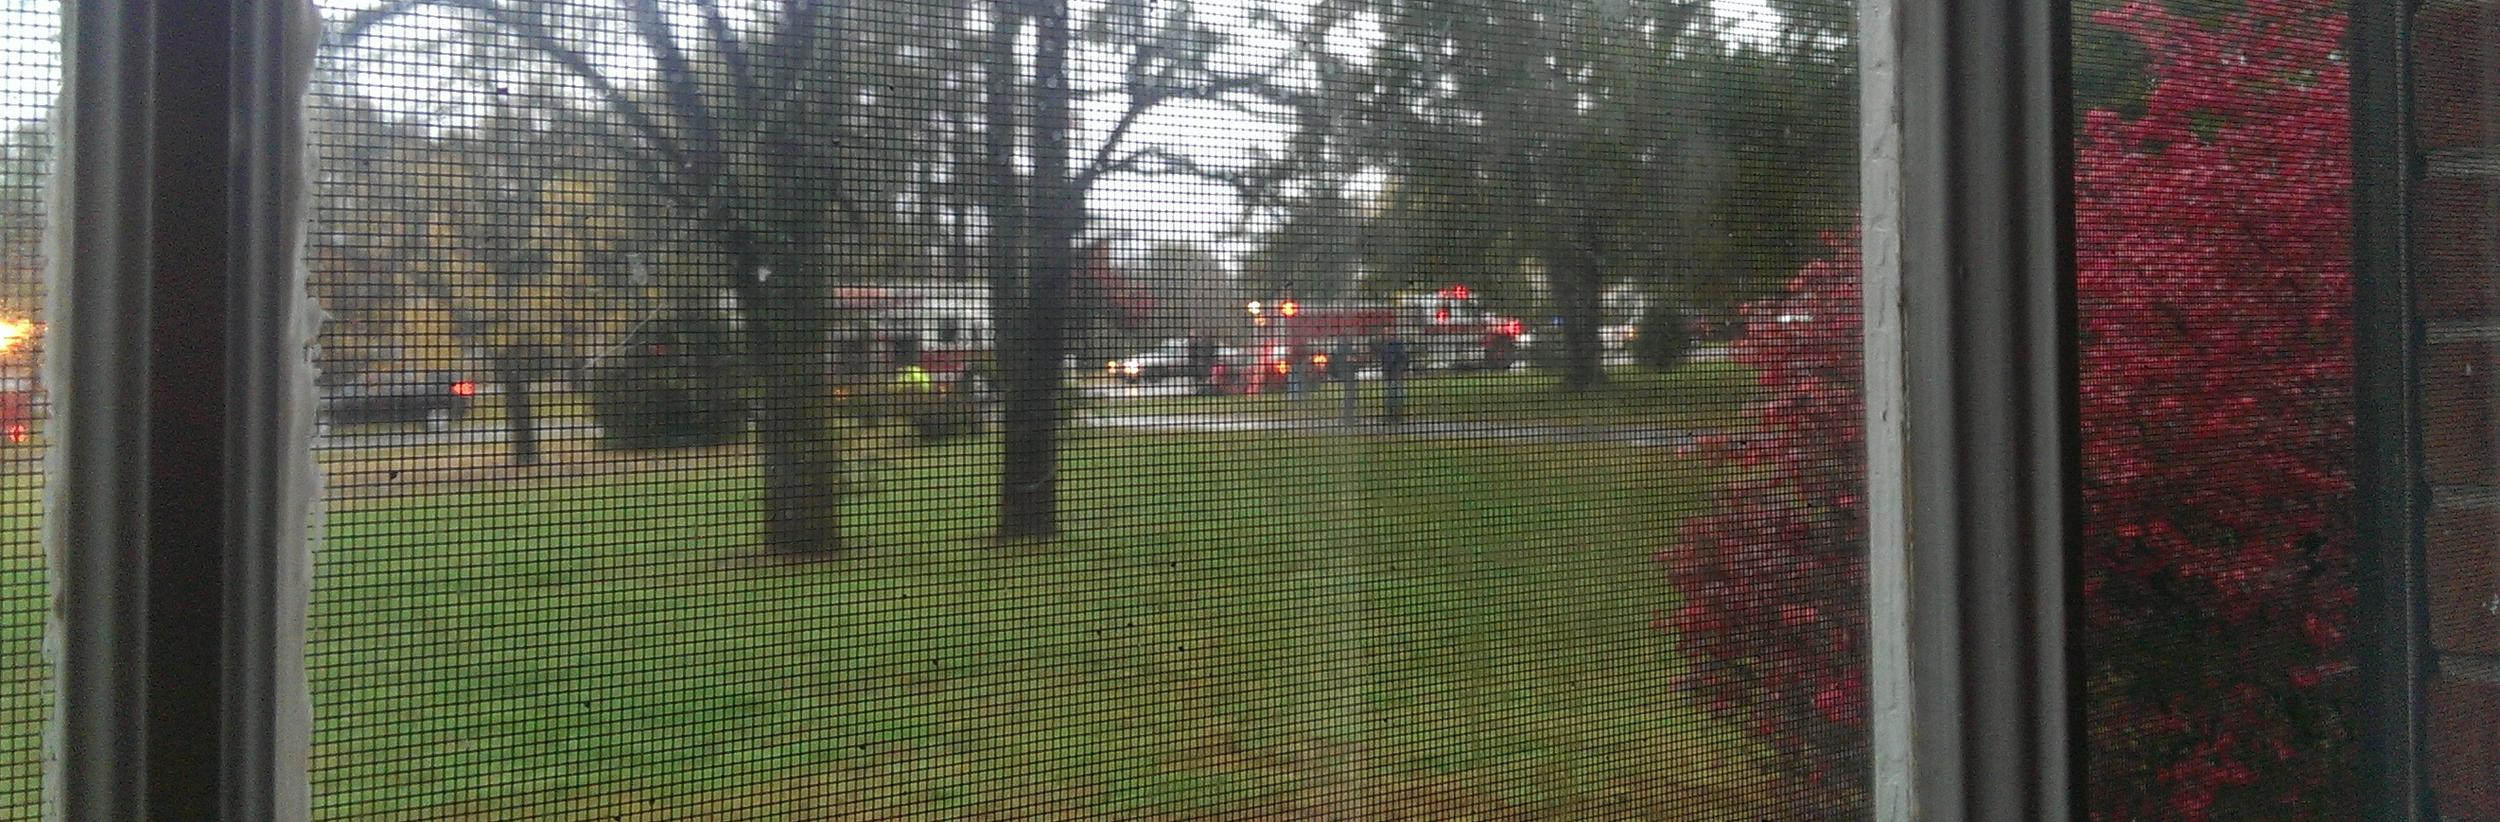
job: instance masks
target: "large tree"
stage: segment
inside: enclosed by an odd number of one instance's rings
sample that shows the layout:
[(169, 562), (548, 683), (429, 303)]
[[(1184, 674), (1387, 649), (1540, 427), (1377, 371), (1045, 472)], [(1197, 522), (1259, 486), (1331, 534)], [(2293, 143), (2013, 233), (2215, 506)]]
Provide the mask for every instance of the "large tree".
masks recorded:
[[(511, 93), (490, 84), (477, 93), (493, 100), (483, 116), (448, 125), (427, 117), (386, 115), (347, 96), (331, 95), (314, 132), (324, 161), (324, 194), (313, 234), (310, 285), (327, 310), (320, 364), (327, 379), (349, 382), (369, 373), (421, 368), (460, 371), (480, 366), (497, 386), (514, 462), (532, 464), (539, 456), (533, 388), (571, 375), (573, 366), (623, 333), (649, 295), (622, 298), (600, 273), (622, 269), (632, 197), (619, 190), (619, 178), (561, 149), (587, 126), (562, 107), (520, 103), (507, 98), (550, 99), (546, 91)], [(468, 192), (468, 197), (441, 197), (444, 191)]]
[[(1386, 183), (1360, 215), (1351, 215), (1325, 187), (1306, 198), (1276, 234), (1279, 247), (1324, 270), (1341, 265), (1315, 255), (1333, 245), (1360, 245), (1364, 274), (1396, 283), (1466, 282), (1515, 305), (1537, 296), (1562, 325), (1561, 388), (1578, 391), (1604, 382), (1599, 335), (1606, 291), (1625, 286), (1660, 291), (1718, 313), (1774, 284), (1812, 254), (1814, 234), (1845, 222), (1853, 183), (1852, 77), (1846, 16), (1807, 0), (1779, 3), (1777, 30), (1738, 29), (1702, 3), (1659, 0), (1487, 3), (1471, 0), (1334, 0), (1318, 23), (1376, 27), (1377, 43), (1362, 60), (1322, 57), (1319, 77), (1332, 79), (1303, 130), (1324, 130), (1329, 166), (1385, 171)], [(1340, 225), (1360, 225), (1365, 242), (1329, 242)]]
[[(1680, 109), (1697, 94), (1697, 84), (1679, 76), (1681, 56), (1719, 47), (1710, 34), (1708, 4), (1686, 0), (1580, 0), (1537, 4), (1442, 0), (1374, 0), (1353, 5), (1377, 19), (1384, 35), (1372, 61), (1373, 85), (1355, 112), (1387, 137), (1373, 149), (1393, 177), (1391, 246), (1403, 260), (1430, 260), (1442, 241), (1465, 246), (1460, 256), (1480, 257), (1485, 270), (1528, 268), (1541, 275), (1553, 314), (1562, 321), (1564, 390), (1582, 390), (1604, 383), (1599, 336), (1602, 292), (1657, 244), (1659, 221), (1680, 216), (1659, 199), (1693, 193), (1704, 131)], [(1439, 230), (1453, 219), (1464, 231)]]
[[(1216, 70), (1226, 39), (1184, 3), (1118, 0), (1093, 7), (1080, 21), (1061, 0), (944, 0), (898, 4), (813, 0), (755, 3), (698, 0), (684, 9), (663, 9), (657, 0), (614, 0), (607, 7), (533, 0), (400, 0), (348, 18), (334, 42), (351, 45), (383, 22), (413, 13), (452, 15), (466, 51), (505, 72), (553, 77), (601, 113), (582, 135), (670, 203), (675, 222), (664, 245), (704, 249), (665, 257), (702, 259), (739, 303), (765, 471), (767, 539), (778, 548), (801, 550), (838, 546), (838, 469), (826, 396), (828, 282), (835, 277), (959, 275), (980, 245), (998, 333), (1004, 406), (999, 528), (1002, 538), (1046, 537), (1056, 532), (1056, 473), (1071, 283), (1079, 271), (1077, 246), (1088, 227), (1087, 194), (1112, 175), (1178, 174), (1220, 178), (1227, 174), (1163, 146), (1135, 146), (1134, 129), (1157, 107), (1188, 100), (1239, 106), (1267, 95), (1267, 72)], [(1100, 125), (1079, 120), (1079, 109), (1111, 113)]]
[(576, 364), (638, 308), (637, 300), (619, 300), (596, 273), (631, 268), (622, 264), (627, 238), (620, 210), (629, 198), (617, 189), (613, 176), (564, 153), (565, 136), (594, 126), (567, 120), (565, 107), (522, 106), (500, 86), (483, 124), (452, 136), (467, 177), (464, 187), (481, 195), (460, 212), (460, 247), (440, 252), (474, 259), (448, 289), (456, 332), (479, 352), (497, 385), (513, 463), (527, 465), (539, 461), (538, 406), (532, 401), (539, 383), (571, 375)]
[[(1112, 0), (1079, 21), (1064, 0), (997, 0), (993, 5), (984, 68), (983, 198), (990, 234), (986, 260), (998, 341), (1003, 405), (998, 537), (1003, 540), (1043, 539), (1058, 533), (1058, 443), (1063, 423), (1064, 364), (1071, 333), (1071, 291), (1080, 272), (1079, 243), (1090, 227), (1089, 196), (1105, 179), (1118, 174), (1179, 175), (1229, 182), (1236, 175), (1161, 145), (1134, 146), (1133, 129), (1158, 107), (1184, 102), (1244, 105), (1275, 96), (1269, 73), (1257, 67), (1238, 71), (1217, 68), (1228, 38), (1199, 20), (1190, 2)], [(1072, 56), (1084, 48), (1103, 54), (1118, 69), (1102, 82), (1087, 83), (1072, 68)], [(1076, 105), (1104, 101), (1113, 113), (1100, 136), (1080, 132)], [(1033, 52), (1029, 76), (1020, 57), (1029, 23)]]
[[(697, 245), (714, 282), (735, 296), (762, 472), (763, 540), (770, 548), (788, 552), (826, 552), (840, 549), (841, 465), (831, 386), (830, 283), (849, 271), (878, 271), (881, 232), (889, 231), (907, 165), (894, 161), (938, 95), (919, 93), (943, 57), (913, 52), (928, 41), (902, 34), (950, 28), (924, 24), (953, 10), (942, 2), (895, 4), (808, 0), (726, 6), (718, 0), (699, 0), (682, 16), (652, 0), (618, 0), (608, 5), (536, 0), (403, 0), (345, 20), (334, 42), (350, 43), (384, 20), (421, 10), (477, 22), (539, 59), (515, 69), (550, 73), (599, 106), (616, 127), (583, 134), (656, 188), (686, 230), (677, 239)], [(649, 75), (625, 75), (619, 67), (648, 61)]]

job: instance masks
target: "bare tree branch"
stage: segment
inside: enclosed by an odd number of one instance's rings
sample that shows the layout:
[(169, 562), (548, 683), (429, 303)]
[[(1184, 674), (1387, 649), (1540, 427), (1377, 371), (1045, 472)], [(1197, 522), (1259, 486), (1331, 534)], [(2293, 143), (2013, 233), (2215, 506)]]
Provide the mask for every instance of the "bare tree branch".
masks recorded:
[[(787, 90), (778, 108), (781, 118), (770, 127), (783, 141), (783, 150), (791, 156), (810, 158), (807, 163), (821, 157), (826, 141), (815, 139), (794, 141), (789, 138), (811, 123), (830, 122), (835, 131), (831, 143), (850, 146), (849, 119), (835, 114), (829, 115), (816, 110), (815, 101), (826, 96), (846, 104), (850, 101), (843, 84), (849, 82), (841, 50), (847, 45), (839, 35), (841, 18), (836, 12), (837, 34), (833, 41), (834, 55), (819, 67), (805, 64), (818, 49), (820, 21), (824, 6), (820, 0), (788, 0), (784, 8), (785, 32), (779, 57), (788, 73), (781, 86)], [(852, 198), (848, 185), (837, 183), (816, 185), (808, 194), (826, 197), (847, 219), (858, 220), (866, 213)], [(835, 94), (810, 95), (806, 85), (821, 82), (837, 83)]]
[[(700, 84), (690, 61), (678, 43), (656, 0), (633, 0), (631, 7), (634, 28), (659, 65), (661, 82), (666, 97), (680, 118), (684, 119), (693, 131), (696, 144), (704, 150), (696, 156), (710, 155), (719, 145), (719, 137), (711, 109), (701, 95)], [(704, 161), (697, 160), (699, 168)]]
[[(1224, 101), (1238, 94), (1255, 93), (1263, 99), (1276, 100), (1285, 96), (1268, 78), (1250, 75), (1217, 77), (1198, 85), (1177, 89), (1158, 87), (1131, 90), (1129, 103), (1083, 171), (1078, 174), (1079, 187), (1088, 188), (1101, 177), (1118, 170), (1113, 167), (1121, 161), (1113, 159), (1120, 151), (1126, 136), (1147, 111), (1172, 101)], [(1133, 154), (1123, 159), (1136, 159)]]
[[(399, 0), (351, 15), (331, 36), (331, 48), (353, 48), (372, 27), (391, 18), (430, 6), (473, 11), (523, 40), (532, 49), (549, 58), (586, 85), (643, 140), (668, 168), (685, 168), (687, 154), (678, 140), (649, 116), (642, 106), (588, 59), (586, 55), (562, 42), (540, 22), (489, 0)], [(685, 200), (686, 192), (669, 190), (670, 199)], [(688, 199), (680, 204), (695, 208), (696, 203)]]
[(1229, 169), (1208, 165), (1194, 158), (1159, 147), (1148, 147), (1133, 152), (1103, 167), (1103, 173), (1132, 173), (1153, 176), (1183, 176), (1228, 185), (1242, 199), (1244, 211), (1263, 205), (1282, 202), (1281, 184), (1293, 176), (1289, 163), (1239, 169)]
[(732, 29), (720, 8), (718, 0), (695, 0), (702, 13), (707, 31), (715, 49), (719, 52), (729, 73), (732, 87), (742, 106), (750, 112), (760, 111), (759, 88), (740, 39)]
[(686, 154), (678, 166), (693, 177), (693, 187), (700, 200), (698, 219), (724, 231), (740, 269), (760, 270), (750, 231), (745, 231), (737, 215), (738, 183), (720, 158), (727, 147), (722, 140), (714, 110), (702, 96), (701, 83), (656, 0), (633, 0), (631, 7), (634, 28), (659, 65), (663, 94), (691, 131), (696, 149)]
[(437, 5), (455, 7), (473, 8), (474, 4), (460, 0), (394, 0), (386, 3), (356, 12), (343, 19), (331, 32), (324, 46), (351, 45), (364, 36), (370, 28), (397, 16), (411, 12), (426, 6)]

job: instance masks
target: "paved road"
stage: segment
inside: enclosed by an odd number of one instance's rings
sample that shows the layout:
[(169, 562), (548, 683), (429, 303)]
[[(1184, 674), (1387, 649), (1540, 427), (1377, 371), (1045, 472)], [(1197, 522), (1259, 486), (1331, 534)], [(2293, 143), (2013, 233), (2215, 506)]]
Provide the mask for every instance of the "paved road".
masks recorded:
[(1692, 444), (1696, 436), (1691, 432), (1656, 428), (1432, 421), (1409, 421), (1395, 426), (1366, 421), (1348, 427), (1320, 408), (1332, 405), (1313, 400), (1314, 418), (1231, 415), (1138, 415), (1111, 413), (1080, 416), (1079, 421), (1090, 426), (1157, 430), (1220, 433), (1267, 431), (1306, 434), (1350, 434), (1533, 443), (1601, 444), (1634, 447), (1674, 448)]
[[(1087, 426), (1128, 429), (1220, 433), (1269, 431), (1313, 435), (1356, 435), (1502, 441), (1617, 445), (1631, 447), (1674, 448), (1691, 444), (1696, 436), (1690, 431), (1649, 427), (1412, 420), (1393, 426), (1365, 420), (1349, 427), (1338, 422), (1336, 394), (1308, 399), (1307, 416), (1223, 414), (1127, 414), (1114, 407), (1078, 413), (1075, 422)], [(435, 433), (414, 428), (348, 428), (323, 435), (316, 441), (315, 450), (354, 450), (429, 446), (502, 444), (508, 440), (508, 431), (493, 423), (474, 422)], [(584, 421), (542, 426), (537, 433), (542, 444), (596, 437), (597, 427)]]
[[(1348, 429), (1335, 423), (1334, 393), (1312, 397), (1312, 416), (1303, 420), (1269, 416), (1123, 415), (1113, 406), (1100, 413), (1080, 414), (1079, 423), (1106, 427), (1191, 431), (1287, 431), (1319, 434), (1352, 433), (1460, 439), (1483, 439), (1615, 444), (1639, 447), (1677, 447), (1693, 441), (1690, 432), (1661, 429), (1490, 423), (1410, 422), (1395, 428), (1367, 425)], [(502, 427), (486, 422), (473, 422), (436, 433), (412, 427), (350, 427), (324, 434), (316, 440), (316, 451), (506, 443), (509, 435)], [(1174, 379), (1135, 385), (1109, 383), (1098, 378), (1076, 377), (1070, 386), (1072, 393), (1088, 399), (1109, 400), (1188, 397), (1194, 393), (1190, 381)], [(596, 426), (579, 421), (540, 427), (539, 436), (544, 443), (596, 437)], [(1724, 346), (1707, 346), (1696, 353), (1695, 360), (1722, 359), (1728, 354)], [(1358, 377), (1367, 382), (1380, 378), (1377, 369), (1366, 369)], [(1608, 362), (1620, 359), (1625, 356), (1617, 351)]]

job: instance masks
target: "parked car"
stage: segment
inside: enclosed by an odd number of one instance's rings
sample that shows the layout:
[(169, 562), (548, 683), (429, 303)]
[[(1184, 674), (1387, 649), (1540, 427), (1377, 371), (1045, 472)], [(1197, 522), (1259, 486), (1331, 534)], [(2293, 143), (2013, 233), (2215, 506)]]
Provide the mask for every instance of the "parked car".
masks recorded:
[[(1184, 340), (1170, 340), (1150, 350), (1106, 363), (1107, 376), (1133, 383), (1149, 382), (1178, 378), (1193, 378), (1199, 375), (1191, 360), (1189, 343)], [(1221, 356), (1210, 349), (1210, 356)]]
[(422, 423), (428, 431), (444, 431), (464, 418), (479, 387), (474, 381), (442, 372), (389, 372), (366, 375), (325, 388), (320, 402), (321, 425), (376, 423)]

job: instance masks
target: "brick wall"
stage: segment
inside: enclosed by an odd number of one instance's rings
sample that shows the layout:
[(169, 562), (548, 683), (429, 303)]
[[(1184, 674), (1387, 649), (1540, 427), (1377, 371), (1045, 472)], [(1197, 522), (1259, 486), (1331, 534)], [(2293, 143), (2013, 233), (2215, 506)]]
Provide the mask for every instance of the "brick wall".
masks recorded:
[(2427, 155), (2416, 203), (2419, 304), (2428, 324), (2423, 368), (2424, 466), (2434, 505), (2426, 523), (2431, 641), (2438, 655), (2437, 672), (2429, 690), (2430, 775), (2437, 809), (2446, 822), (2500, 822), (2500, 0), (2433, 0), (2414, 17), (2416, 136)]

